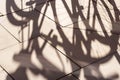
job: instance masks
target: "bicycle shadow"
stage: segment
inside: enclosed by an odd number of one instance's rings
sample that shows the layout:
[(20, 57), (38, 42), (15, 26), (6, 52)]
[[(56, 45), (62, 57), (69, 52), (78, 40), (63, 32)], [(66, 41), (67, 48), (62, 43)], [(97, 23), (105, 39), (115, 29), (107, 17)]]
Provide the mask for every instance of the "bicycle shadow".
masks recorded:
[[(62, 2), (73, 24), (72, 31), (72, 44), (65, 33), (63, 29), (64, 28), (60, 26), (60, 22), (57, 14), (56, 5), (55, 1), (50, 1), (42, 0), (41, 2), (38, 0), (34, 0), (36, 1), (31, 1), (25, 4), (28, 5), (36, 4), (36, 5), (31, 11), (27, 12), (21, 11), (17, 13), (16, 14), (22, 17), (24, 17), (27, 19), (20, 21), (16, 19), (15, 19), (14, 15), (7, 15), (8, 20), (14, 25), (21, 25), (21, 31), (25, 29), (27, 23), (31, 20), (33, 21), (33, 29), (29, 38), (27, 47), (25, 48), (24, 49), (24, 44), (22, 44), (22, 48), (18, 55), (14, 55), (13, 59), (22, 65), (30, 65), (30, 67), (22, 67), (20, 66), (15, 72), (10, 74), (18, 80), (29, 80), (26, 73), (28, 69), (29, 70), (35, 75), (39, 75), (40, 74), (46, 78), (48, 80), (54, 80), (55, 75), (56, 76), (65, 75), (67, 74), (65, 72), (61, 72), (57, 67), (43, 56), (44, 55), (43, 51), (45, 48), (46, 44), (50, 44), (53, 47), (58, 50), (56, 50), (57, 55), (63, 67), (64, 67), (64, 65), (62, 61), (57, 52), (59, 49), (58, 46), (62, 47), (64, 53), (68, 56), (70, 60), (74, 60), (70, 63), (73, 72), (75, 67), (74, 68), (73, 62), (82, 69), (84, 70), (84, 72), (86, 80), (112, 80), (119, 77), (118, 74), (116, 74), (107, 79), (104, 78), (103, 75), (99, 69), (101, 64), (106, 63), (114, 56), (116, 57), (119, 63), (120, 63), (120, 57), (118, 53), (117, 52), (117, 47), (119, 43), (119, 32), (118, 28), (118, 33), (115, 28), (120, 25), (116, 25), (116, 22), (120, 22), (118, 17), (120, 13), (118, 15), (118, 9), (114, 1), (109, 0), (108, 2), (113, 6), (115, 14), (115, 19), (114, 17), (104, 0), (100, 0), (104, 7), (106, 11), (108, 16), (109, 16), (112, 27), (111, 31), (111, 35), (109, 35), (107, 31), (100, 13), (97, 7), (98, 5), (98, 1), (96, 0), (89, 0), (88, 6), (87, 17), (84, 14), (82, 10), (84, 9), (84, 8), (78, 0), (73, 1), (73, 0), (71, 2), (72, 7), (72, 11), (70, 10), (68, 5), (66, 1), (62, 0)], [(51, 5), (51, 7), (56, 24), (56, 31), (58, 32), (59, 36), (57, 34), (53, 34), (53, 30), (49, 31), (49, 34), (44, 34), (40, 32), (42, 27), (42, 26), (45, 16), (42, 16), (42, 18), (39, 26), (38, 24), (39, 18), (42, 15), (39, 13), (34, 13), (36, 12), (36, 8), (39, 3), (41, 6), (39, 9), (40, 12), (45, 5), (45, 9), (43, 15), (46, 13), (48, 6)], [(96, 40), (100, 43), (101, 43), (110, 47), (110, 49), (105, 56), (99, 58), (93, 57), (92, 58), (91, 53), (92, 49), (93, 51), (92, 42)], [(33, 64), (31, 60), (32, 54), (35, 51), (37, 58), (42, 65), (44, 67), (41, 70)], [(91, 68), (83, 68), (87, 65), (93, 64), (102, 59), (105, 59), (95, 66), (95, 70), (93, 67), (93, 69), (98, 75), (97, 77), (92, 74), (92, 72)], [(14, 0), (9, 1), (6, 2), (7, 11), (11, 11), (11, 7), (14, 9), (18, 9), (17, 5), (15, 4)], [(80, 28), (80, 27), (79, 23), (75, 23), (74, 19), (78, 20), (79, 22), (79, 17), (80, 17), (86, 29), (83, 32)], [(88, 24), (91, 17), (90, 15), (91, 7), (92, 4), (94, 10), (92, 20), (92, 25)], [(99, 32), (95, 29), (96, 21), (100, 24), (101, 32)], [(46, 73), (47, 71), (46, 67), (52, 67), (55, 71)], [(38, 37), (39, 37), (45, 40), (44, 44), (39, 45), (40, 43)], [(87, 54), (84, 54), (85, 52), (82, 45), (84, 45)], [(60, 42), (58, 37), (62, 38), (62, 42)], [(80, 71), (75, 77), (79, 77), (80, 73)], [(86, 35), (87, 39), (84, 37), (84, 33)], [(101, 33), (105, 35), (101, 37)], [(22, 39), (22, 43), (24, 41), (23, 37)], [(23, 57), (24, 58), (19, 58), (19, 57)], [(27, 57), (24, 56), (27, 55)], [(51, 37), (52, 34), (53, 36)], [(20, 60), (23, 59), (22, 61)], [(25, 64), (22, 63), (24, 62)], [(71, 77), (73, 76), (68, 76)]]

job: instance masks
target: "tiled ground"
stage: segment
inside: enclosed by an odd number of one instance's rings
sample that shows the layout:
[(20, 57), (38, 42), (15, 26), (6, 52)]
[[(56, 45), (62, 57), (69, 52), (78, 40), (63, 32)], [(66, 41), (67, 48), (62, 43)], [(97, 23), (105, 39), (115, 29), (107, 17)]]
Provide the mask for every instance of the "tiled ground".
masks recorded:
[(0, 33), (1, 31), (0, 38), (0, 80), (120, 80), (120, 40), (119, 36), (120, 32), (120, 0), (5, 0), (1, 0), (0, 11)]

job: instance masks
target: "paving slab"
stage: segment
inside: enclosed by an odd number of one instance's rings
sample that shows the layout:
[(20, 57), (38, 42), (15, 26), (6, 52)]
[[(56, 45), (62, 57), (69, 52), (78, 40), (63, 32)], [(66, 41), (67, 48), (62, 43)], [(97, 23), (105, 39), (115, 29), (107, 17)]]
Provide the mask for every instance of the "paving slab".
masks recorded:
[[(55, 0), (50, 2), (49, 2), (36, 7), (37, 10), (47, 16), (54, 21), (63, 26), (65, 26), (69, 24), (71, 24), (80, 20), (82, 20), (77, 18), (79, 17), (76, 17), (77, 12), (76, 14), (73, 14), (72, 10), (72, 6), (71, 2), (73, 2), (71, 0), (67, 1), (61, 0)], [(67, 7), (68, 9), (69, 10), (66, 9)]]
[[(32, 22), (32, 20), (35, 14), (36, 16), (38, 14), (39, 16), (38, 12), (33, 11), (29, 11), (29, 9), (26, 9), (24, 10), (13, 13), (11, 13), (2, 17), (0, 17), (0, 22), (3, 27), (4, 25), (4, 28), (12, 34), (19, 42), (24, 41), (20, 39), (22, 38), (21, 37), (23, 36), (23, 31), (21, 31), (27, 27), (31, 27), (29, 25), (30, 19)], [(28, 36), (29, 35), (25, 36), (27, 39)], [(38, 23), (34, 24), (37, 25), (37, 24)], [(26, 11), (28, 12), (25, 12)]]
[(42, 31), (43, 32), (46, 34), (52, 33), (55, 28), (56, 30), (56, 23), (48, 18), (42, 14), (35, 10), (32, 12), (32, 15), (25, 17), (29, 19), (30, 17), (30, 21), (28, 21), (26, 27), (21, 30), (20, 31), (20, 40), (23, 41), (31, 39), (36, 37), (40, 35)]
[[(0, 23), (3, 28), (4, 26), (4, 29), (8, 32), (10, 32), (8, 33), (12, 35), (19, 41), (17, 42), (21, 42), (19, 40), (20, 37), (19, 34), (20, 36), (19, 31), (21, 30), (21, 26), (24, 25), (22, 24), (26, 22), (22, 21), (22, 19), (22, 18), (17, 15), (16, 16), (14, 12), (13, 14), (9, 14), (5, 16), (0, 17)], [(15, 17), (15, 19), (13, 18)], [(21, 21), (19, 21), (20, 19)], [(13, 16), (14, 14), (14, 17)], [(14, 25), (14, 23), (15, 23), (15, 24)]]
[[(54, 30), (56, 28), (56, 24), (53, 22), (55, 22), (54, 20), (57, 16), (59, 20), (61, 18), (63, 19), (58, 22), (57, 21), (57, 25), (59, 25), (59, 22), (66, 22), (64, 23), (68, 26), (66, 27), (71, 28), (80, 28), (82, 30), (94, 30), (100, 32), (108, 32), (112, 33), (119, 34), (119, 25), (120, 23), (118, 22), (110, 23), (102, 18), (102, 21), (97, 19), (96, 18), (96, 23), (95, 21), (94, 26), (91, 24), (93, 21), (93, 17), (90, 18), (90, 21), (85, 19), (81, 19), (83, 20), (81, 22), (77, 22), (73, 24), (74, 23), (72, 23), (68, 21), (71, 20), (72, 19), (69, 19), (71, 16), (64, 16), (67, 18), (61, 17), (59, 16), (61, 15), (53, 15), (54, 9), (53, 12), (50, 4), (58, 4), (60, 5), (56, 5), (56, 10), (58, 10), (58, 12), (65, 11), (64, 15), (68, 15), (68, 12), (66, 12), (66, 8), (65, 5), (64, 7), (65, 3), (67, 3), (67, 5), (71, 8), (69, 9), (73, 9), (71, 7), (71, 3), (70, 1), (66, 2), (62, 3), (64, 2), (61, 0), (55, 0), (57, 1), (52, 1), (47, 3), (41, 4), (40, 3), (40, 8), (38, 5), (36, 9), (40, 11), (42, 11), (46, 13), (41, 13), (33, 9), (34, 10), (30, 9), (25, 9), (21, 11), (15, 13), (9, 14), (5, 16), (0, 19), (1, 24), (13, 35), (19, 40), (17, 41), (23, 42), (21, 41), (27, 40), (32, 37), (34, 37), (38, 35), (39, 35), (39, 33), (43, 31), (41, 28), (45, 27), (49, 25), (50, 27), (51, 25)], [(94, 12), (93, 6), (90, 7), (92, 10), (90, 15), (94, 16), (93, 15), (93, 10)], [(48, 28), (44, 28), (44, 34), (45, 33), (47, 33), (51, 30), (45, 30)], [(107, 16), (105, 15), (104, 14), (106, 13), (100, 12), (100, 13), (104, 13), (100, 15), (101, 17), (102, 15)], [(84, 14), (85, 13), (87, 10), (81, 12)], [(75, 21), (80, 21), (77, 19), (75, 19)], [(101, 11), (102, 9), (103, 8), (98, 9)], [(87, 6), (88, 6), (88, 4), (84, 5)], [(68, 23), (66, 24), (66, 23), (67, 21), (69, 22)], [(68, 24), (69, 23), (71, 23), (71, 25)], [(89, 1), (86, 2), (87, 4)], [(85, 4), (85, 1), (84, 3), (81, 4)], [(76, 15), (74, 14), (73, 14), (74, 16)], [(64, 19), (68, 19), (67, 20), (66, 20)], [(66, 21), (61, 21), (64, 20)], [(62, 23), (61, 25), (63, 26)], [(62, 5), (62, 9), (61, 7)], [(92, 25), (92, 27), (90, 26)], [(92, 2), (91, 3), (92, 5)]]
[(49, 44), (44, 40), (40, 38), (36, 38), (30, 41), (27, 41), (23, 43), (19, 44), (4, 50), (0, 51), (0, 65), (1, 65), (6, 69), (8, 73), (16, 79), (14, 80), (34, 80), (34, 79), (38, 80), (42, 79), (43, 80), (55, 80), (60, 77), (69, 73), (70, 73), (75, 70), (80, 68), (78, 65), (70, 60), (64, 55), (59, 51)]
[[(77, 72), (62, 78), (59, 80), (71, 80), (69, 79), (76, 80), (87, 80), (91, 79), (106, 80), (112, 79), (119, 80), (119, 74), (120, 76), (119, 67), (119, 61), (120, 63), (119, 54), (115, 52), (117, 52), (119, 45), (119, 33), (120, 31), (119, 27), (120, 23), (118, 19), (119, 19), (119, 5), (120, 1), (118, 0), (114, 1), (110, 0), (104, 1), (105, 0), (100, 0), (96, 3), (94, 0), (89, 3), (90, 0), (71, 1), (71, 0), (66, 1), (64, 0), (56, 0), (46, 2), (46, 0), (38, 0), (32, 1), (26, 0), (22, 2), (19, 0), (11, 0), (11, 2), (5, 0), (0, 3), (3, 3), (0, 11), (0, 15), (10, 13), (0, 17), (0, 32), (4, 34), (0, 35), (1, 39), (0, 40), (0, 64), (17, 80), (55, 80), (60, 78), (60, 77), (70, 73), (75, 70), (81, 67), (88, 66), (84, 68)], [(3, 75), (3, 79), (9, 80), (9, 77), (4, 71), (0, 73)], [(105, 59), (103, 61), (95, 62), (101, 59)], [(109, 55), (114, 55), (113, 57), (109, 57)], [(34, 7), (27, 8), (32, 5)], [(91, 64), (96, 62), (96, 64), (89, 65)]]
[[(61, 29), (59, 29), (54, 30), (53, 28), (53, 31), (50, 36), (47, 34), (43, 32), (42, 31), (41, 37), (44, 39), (49, 41), (49, 43), (65, 54), (67, 54), (70, 58), (71, 56), (71, 59), (78, 63), (80, 66), (84, 66), (91, 63), (92, 62), (96, 60), (104, 57), (110, 54), (112, 54), (117, 51), (119, 44), (118, 46), (119, 42), (119, 35), (117, 35), (109, 33), (87, 31), (83, 30), (67, 28), (59, 28)], [(43, 28), (45, 28), (44, 26)]]
[[(80, 66), (84, 66), (87, 65), (96, 60), (106, 56), (109, 54), (116, 52), (118, 48), (119, 39), (119, 35), (111, 33), (111, 32), (106, 33), (106, 32), (90, 30), (86, 30), (77, 28), (69, 28), (69, 27), (65, 28), (62, 27), (57, 24), (57, 22), (55, 25), (54, 21), (50, 20), (48, 17), (44, 16), (43, 18), (39, 17), (40, 22), (43, 21), (42, 24), (41, 28), (40, 26), (40, 31), (37, 32), (41, 34), (35, 35), (33, 37), (33, 38), (39, 36), (39, 35), (45, 40), (46, 40), (52, 45), (59, 50), (65, 54), (67, 54), (67, 56), (71, 57), (71, 59), (78, 63)], [(36, 30), (34, 27), (32, 34), (33, 34), (36, 32), (37, 28), (36, 26)], [(24, 31), (25, 35), (29, 31), (26, 27), (25, 33)], [(77, 22), (76, 24), (70, 25), (70, 27), (77, 25)], [(44, 21), (43, 19), (44, 17)]]
[(17, 42), (22, 42), (29, 39), (39, 35), (41, 31), (41, 27), (51, 27), (47, 29), (47, 28), (43, 31), (45, 31), (46, 34), (46, 32), (49, 33), (48, 29), (51, 29), (52, 27), (55, 28), (57, 27), (53, 27), (56, 25), (55, 22), (54, 22), (50, 20), (42, 14), (41, 15), (38, 11), (34, 10), (30, 10), (29, 12), (29, 9), (24, 9), (24, 10), (13, 13), (6, 15), (7, 16), (0, 17), (0, 22), (2, 26), (4, 26), (5, 29), (11, 33), (9, 34), (11, 34), (19, 41)]

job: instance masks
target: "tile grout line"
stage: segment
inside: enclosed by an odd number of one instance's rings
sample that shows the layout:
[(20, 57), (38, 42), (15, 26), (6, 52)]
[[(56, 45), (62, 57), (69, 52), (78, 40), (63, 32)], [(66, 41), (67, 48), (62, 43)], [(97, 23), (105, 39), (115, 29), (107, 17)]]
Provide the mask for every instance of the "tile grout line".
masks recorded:
[(114, 53), (111, 53), (108, 55), (102, 58), (96, 60), (92, 62), (85, 66), (81, 67), (81, 69), (93, 64), (94, 64), (100, 61), (109, 57), (111, 58), (116, 52), (112, 52)]
[[(76, 63), (79, 68), (79, 69), (76, 70), (71, 73), (73, 73), (74, 72), (81, 69), (93, 64), (98, 62), (99, 61), (103, 60), (103, 59), (108, 57), (114, 55), (115, 52), (105, 57), (95, 61), (85, 66), (81, 67), (79, 67), (81, 66)], [(31, 40), (39, 37), (41, 35), (39, 35), (35, 37), (28, 40)], [(47, 41), (47, 43), (48, 43), (52, 46), (54, 47), (51, 43)], [(64, 53), (62, 53), (64, 56), (68, 58)], [(72, 59), (70, 58), (69, 58), (71, 62), (71, 59), (73, 63), (74, 63)], [(60, 53), (61, 53), (61, 51), (57, 49)], [(68, 74), (66, 74), (66, 76), (70, 74), (72, 74), (70, 73)], [(45, 38), (44, 40), (46, 40)], [(59, 80), (58, 78), (57, 80)], [(43, 39), (43, 38), (42, 37), (42, 39)], [(24, 42), (23, 41), (23, 43), (24, 43)], [(55, 47), (55, 49), (56, 49), (56, 48)], [(64, 77), (65, 77), (65, 76), (64, 75)]]
[(60, 77), (55, 80), (60, 80), (60, 79), (65, 77), (73, 73), (74, 72), (75, 72), (81, 69), (80, 67), (79, 69), (77, 69), (73, 71), (72, 72)]
[(0, 49), (0, 52), (4, 50), (14, 46), (20, 43), (16, 43), (16, 44), (11, 45), (4, 48)]
[(35, 8), (35, 12), (36, 11), (41, 14), (47, 18), (51, 21), (52, 21), (58, 25), (59, 26), (64, 27), (52, 19), (48, 16), (41, 12)]
[(22, 9), (16, 10), (12, 12), (9, 12), (5, 14), (1, 14), (3, 15), (1, 16), (0, 17), (5, 16), (11, 14), (22, 11), (23, 10), (28, 9), (33, 7), (32, 6)]
[[(29, 39), (30, 40), (27, 40), (20, 43), (23, 43), (27, 41), (32, 40), (39, 37), (42, 38), (42, 39), (47, 41), (47, 43), (48, 43), (56, 49), (66, 57), (68, 55), (66, 55), (61, 51), (55, 47), (47, 40), (43, 38), (39, 35), (38, 35), (34, 37)], [(91, 63), (87, 65), (82, 67), (76, 63), (80, 68), (83, 68), (95, 63), (102, 60), (103, 59), (104, 59), (110, 56), (115, 55), (113, 54), (117, 52), (112, 52), (114, 53), (111, 53), (108, 55), (102, 58), (92, 62), (93, 63)], [(72, 59), (72, 61), (73, 61), (73, 60)]]
[(78, 66), (80, 68), (82, 67), (78, 64), (67, 55), (63, 53), (63, 52), (58, 49), (47, 40), (40, 36), (43, 40), (46, 40), (48, 44), (49, 44), (58, 51), (62, 54), (72, 62)]
[[(79, 29), (81, 31), (89, 31), (94, 32), (98, 33), (96, 32), (100, 33), (98, 32), (103, 33), (110, 33), (116, 35), (120, 35), (120, 32), (112, 31), (113, 30), (109, 31), (103, 30), (101, 31), (93, 29), (84, 29), (78, 28), (68, 27), (64, 27), (64, 25), (61, 29), (69, 28), (70, 29)], [(71, 23), (71, 25), (72, 25), (72, 24)]]
[[(21, 11), (26, 9), (33, 8), (33, 5), (30, 6), (22, 9), (21, 9), (10, 12), (9, 12), (5, 14), (3, 14), (0, 12), (2, 15), (0, 15), (0, 17), (14, 13)], [(47, 2), (51, 2), (55, 0), (47, 0), (44, 2), (42, 2), (35, 5), (38, 6), (43, 4)]]
[(11, 80), (15, 80), (13, 76), (11, 75), (0, 65), (0, 66), (8, 75), (9, 76), (13, 79)]
[(72, 76), (79, 80), (80, 80), (76, 75), (72, 74)]
[(57, 24), (59, 26), (61, 26), (61, 29), (65, 28), (78, 29), (81, 31), (83, 30), (86, 31), (96, 32), (109, 33), (116, 35), (120, 35), (120, 32), (112, 31), (113, 30), (109, 31), (103, 30), (101, 31), (93, 29), (84, 29), (71, 27), (66, 27), (72, 25), (73, 25), (82, 21), (77, 21), (72, 23), (65, 26), (63, 26), (57, 22), (52, 19), (48, 16), (43, 13), (42, 13), (38, 10), (35, 8), (35, 10), (41, 14), (46, 17), (50, 20)]
[(1, 25), (10, 35), (20, 43), (22, 42), (19, 40), (8, 30), (0, 23), (0, 27)]

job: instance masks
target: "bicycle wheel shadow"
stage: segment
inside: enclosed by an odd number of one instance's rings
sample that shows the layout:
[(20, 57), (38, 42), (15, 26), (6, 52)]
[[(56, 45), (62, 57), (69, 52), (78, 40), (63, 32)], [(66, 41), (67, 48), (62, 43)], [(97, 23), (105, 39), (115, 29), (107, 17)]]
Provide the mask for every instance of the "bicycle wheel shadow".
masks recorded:
[[(119, 21), (118, 17), (113, 18), (113, 16), (104, 0), (101, 0), (101, 2), (105, 8), (108, 16), (109, 16), (111, 23), (112, 27), (111, 31), (111, 35), (108, 34), (105, 28), (104, 23), (102, 20), (101, 15), (97, 7), (98, 3), (96, 0), (89, 0), (88, 10), (87, 14), (88, 12), (87, 19), (86, 17), (83, 13), (83, 11), (81, 11), (85, 8), (81, 6), (78, 0), (72, 1), (71, 2), (72, 8), (72, 12), (69, 8), (66, 1), (62, 0), (62, 2), (72, 22), (74, 23), (74, 18), (78, 21), (80, 17), (86, 29), (85, 31), (81, 31), (80, 26), (78, 23), (73, 24), (73, 28), (67, 30), (72, 30), (72, 34), (73, 33), (71, 36), (72, 44), (68, 38), (68, 36), (60, 25), (59, 26), (60, 22), (57, 13), (56, 3), (54, 2), (55, 1), (51, 2), (44, 0), (40, 1), (38, 0), (27, 2), (26, 5), (31, 5), (36, 4), (35, 8), (28, 12), (20, 11), (22, 12), (16, 13), (16, 14), (22, 17), (25, 17), (26, 19), (22, 21), (17, 21), (19, 20), (15, 19), (14, 15), (8, 15), (7, 17), (11, 24), (16, 25), (21, 25), (23, 31), (25, 27), (23, 25), (27, 24), (31, 19), (33, 22), (33, 29), (29, 41), (28, 39), (28, 44), (26, 48), (22, 48), (18, 55), (14, 55), (13, 60), (14, 60), (19, 63), (20, 63), (20, 67), (13, 73), (10, 74), (14, 77), (15, 77), (15, 80), (29, 80), (29, 78), (27, 74), (27, 71), (29, 71), (35, 75), (40, 75), (44, 76), (47, 80), (54, 80), (56, 76), (57, 77), (62, 75), (66, 75), (65, 71), (62, 72), (52, 63), (44, 57), (44, 50), (46, 45), (48, 44), (52, 46), (56, 51), (56, 53), (64, 69), (64, 64), (57, 51), (59, 50), (58, 46), (62, 47), (64, 53), (68, 56), (70, 60), (74, 60), (70, 63), (71, 65), (72, 71), (74, 71), (75, 67), (72, 63), (75, 62), (75, 63), (79, 68), (84, 70), (84, 72), (86, 80), (112, 80), (115, 78), (119, 78), (118, 74), (115, 74), (111, 76), (107, 79), (103, 77), (103, 75), (100, 70), (100, 65), (104, 63), (107, 63), (114, 55), (117, 59), (119, 63), (120, 61), (120, 57), (117, 52), (116, 54), (117, 47), (119, 43), (119, 30), (117, 33), (116, 28), (114, 31), (115, 26), (120, 26), (115, 24)], [(43, 14), (46, 12), (48, 5), (51, 5), (56, 24), (56, 30), (52, 30), (47, 35), (40, 32), (42, 27), (43, 21), (41, 21), (39, 26), (38, 20), (39, 22), (40, 13), (35, 14), (36, 10), (36, 7), (39, 3), (41, 6), (39, 9), (40, 12), (45, 5), (45, 10)], [(101, 43), (110, 47), (110, 50), (107, 52), (108, 54), (99, 59), (104, 61), (102, 61), (94, 67), (92, 68), (83, 68), (87, 65), (89, 65), (95, 63), (100, 60), (98, 59), (98, 58), (91, 57), (92, 46), (92, 42), (96, 40), (100, 43)], [(36, 57), (41, 65), (42, 63), (43, 69), (40, 69), (31, 61), (31, 57), (35, 51)], [(13, 10), (18, 8), (14, 1), (14, 0), (9, 1), (6, 2), (7, 10), (8, 11), (10, 11), (12, 6)], [(101, 36), (94, 28), (97, 20), (100, 25), (101, 28), (104, 35), (105, 36)], [(92, 19), (92, 25), (89, 24), (90, 16), (90, 5), (92, 5), (94, 10)], [(112, 3), (110, 0), (108, 1), (112, 6), (116, 6), (114, 8), (115, 16), (119, 16), (118, 13), (118, 8), (116, 13), (116, 9), (117, 7), (113, 0)], [(44, 39), (44, 43), (41, 44), (41, 43), (38, 38), (40, 38)], [(93, 75), (91, 71), (95, 71), (98, 76)], [(79, 77), (80, 74), (81, 76), (80, 71), (75, 76)], [(84, 46), (87, 54), (84, 54), (85, 52), (83, 48), (83, 44)], [(54, 34), (54, 31), (58, 31), (58, 34)], [(83, 33), (84, 32), (87, 38), (87, 41)], [(61, 38), (62, 42), (60, 40), (59, 42), (59, 37)], [(62, 78), (59, 78), (59, 80), (62, 80), (63, 76)], [(45, 16), (43, 16), (42, 19), (43, 20)], [(69, 77), (73, 77), (73, 76), (69, 76)], [(37, 33), (37, 36), (33, 36), (36, 35)]]

